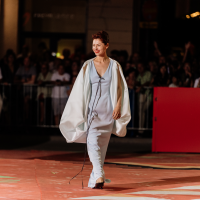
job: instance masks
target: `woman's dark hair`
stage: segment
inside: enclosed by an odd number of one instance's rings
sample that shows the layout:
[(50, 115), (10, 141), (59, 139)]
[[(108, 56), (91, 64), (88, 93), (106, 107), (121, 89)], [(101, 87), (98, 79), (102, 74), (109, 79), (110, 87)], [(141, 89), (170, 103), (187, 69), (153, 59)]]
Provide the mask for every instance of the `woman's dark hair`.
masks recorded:
[(172, 79), (169, 81), (171, 81), (171, 83), (174, 76), (177, 80), (178, 83), (180, 80), (180, 75), (177, 73), (176, 73), (172, 75), (170, 79)]
[(159, 66), (159, 69), (163, 67), (164, 66), (167, 70), (167, 65), (165, 63), (161, 63)]
[(107, 32), (105, 31), (101, 31), (97, 32), (97, 33), (92, 35), (92, 39), (94, 40), (95, 39), (99, 39), (106, 45), (108, 42), (109, 44), (109, 36)]
[(143, 66), (144, 69), (146, 69), (146, 66), (144, 62), (143, 61), (139, 61), (137, 65), (139, 65), (139, 64)]
[(12, 49), (8, 49), (6, 53), (6, 59), (8, 62), (8, 57), (12, 55), (14, 58), (14, 63), (16, 60), (16, 56)]
[(128, 75), (133, 72), (137, 73), (136, 72), (136, 70), (135, 69), (131, 67), (131, 68), (127, 70), (126, 75)]
[(43, 62), (40, 64), (40, 68), (42, 68), (42, 66), (45, 66), (47, 69), (48, 71), (49, 66), (47, 62)]

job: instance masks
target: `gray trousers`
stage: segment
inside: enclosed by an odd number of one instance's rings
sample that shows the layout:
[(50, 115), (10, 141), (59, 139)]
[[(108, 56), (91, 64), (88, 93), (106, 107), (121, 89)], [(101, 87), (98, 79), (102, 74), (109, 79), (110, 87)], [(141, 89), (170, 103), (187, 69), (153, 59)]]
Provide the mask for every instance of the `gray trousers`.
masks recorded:
[(88, 188), (89, 187), (93, 188), (95, 186), (96, 182), (97, 179), (101, 177), (105, 180), (105, 174), (103, 168), (105, 158), (109, 141), (110, 139), (111, 133), (103, 133), (95, 132), (94, 128), (92, 131), (89, 131), (87, 139), (87, 146), (88, 154), (93, 166), (93, 170), (92, 170), (88, 184)]

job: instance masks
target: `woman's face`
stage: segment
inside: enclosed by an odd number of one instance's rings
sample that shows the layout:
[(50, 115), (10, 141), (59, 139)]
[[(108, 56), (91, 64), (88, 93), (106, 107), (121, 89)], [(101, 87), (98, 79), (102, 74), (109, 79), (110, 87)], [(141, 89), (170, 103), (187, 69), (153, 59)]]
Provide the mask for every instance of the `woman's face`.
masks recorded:
[(65, 71), (64, 70), (64, 66), (62, 65), (61, 64), (58, 68), (58, 73), (61, 75), (63, 75)]
[(130, 67), (131, 66), (130, 63), (126, 63), (126, 67), (125, 70), (127, 71)]
[(78, 66), (76, 62), (73, 62), (72, 65), (72, 71), (77, 71), (78, 70)]
[(174, 77), (173, 76), (172, 81), (174, 84), (177, 84), (177, 79), (178, 78)]
[(159, 59), (159, 64), (166, 63), (166, 60), (164, 56), (160, 56)]
[(154, 72), (156, 69), (156, 64), (155, 63), (150, 61), (149, 64), (149, 68), (151, 72)]
[(131, 67), (136, 69), (136, 64), (132, 63), (131, 66)]
[(70, 60), (66, 60), (64, 61), (65, 67), (69, 67), (70, 65)]
[(160, 69), (161, 74), (165, 74), (166, 72), (166, 67), (164, 66), (163, 65)]
[(41, 71), (43, 75), (47, 74), (48, 70), (46, 65), (42, 65), (41, 67)]
[(144, 71), (144, 67), (143, 64), (139, 63), (137, 66), (137, 69), (140, 74), (144, 73), (145, 69)]
[(185, 63), (184, 68), (185, 71), (190, 71), (191, 69), (189, 63)]
[(8, 62), (13, 63), (14, 61), (14, 56), (13, 55), (9, 55), (8, 58)]
[(93, 42), (92, 49), (94, 52), (96, 56), (104, 56), (106, 53), (106, 51), (109, 46), (109, 44), (105, 45), (100, 39), (94, 39)]
[(132, 80), (136, 79), (135, 78), (135, 72), (131, 72), (130, 74), (129, 72), (128, 78)]
[(54, 63), (54, 64), (56, 67), (60, 65), (61, 64), (61, 60), (57, 58), (55, 58)]
[(139, 54), (138, 53), (134, 53), (132, 57), (132, 61), (137, 63), (139, 60)]
[(30, 63), (30, 61), (28, 57), (27, 56), (24, 60), (24, 65), (25, 67), (29, 67)]

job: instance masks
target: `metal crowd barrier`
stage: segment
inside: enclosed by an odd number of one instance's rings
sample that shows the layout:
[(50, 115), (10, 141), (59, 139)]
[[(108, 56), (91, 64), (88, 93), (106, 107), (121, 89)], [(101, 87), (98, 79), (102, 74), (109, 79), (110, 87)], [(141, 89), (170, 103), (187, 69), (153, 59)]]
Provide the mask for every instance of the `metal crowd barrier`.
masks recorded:
[[(59, 106), (63, 106), (63, 102), (61, 98), (58, 98), (55, 102), (51, 97), (52, 88), (54, 85), (37, 86), (36, 84), (32, 85), (22, 85), (0, 84), (0, 126), (25, 126), (48, 127), (59, 127), (55, 123), (55, 118), (54, 113), (55, 109), (55, 105), (57, 105), (58, 110), (63, 108), (59, 108)], [(135, 89), (129, 89), (130, 104), (132, 119), (128, 125), (127, 129), (131, 131), (137, 130), (142, 132), (143, 131), (152, 130), (152, 124), (153, 106), (152, 102), (153, 98), (153, 87), (144, 87), (141, 91), (137, 93)], [(41, 91), (46, 91), (46, 94), (44, 98), (38, 93)], [(42, 111), (44, 114), (43, 121), (42, 118)], [(68, 87), (70, 86), (66, 86), (66, 92)], [(43, 108), (43, 110), (40, 109)]]
[(153, 108), (153, 87), (144, 87), (138, 92), (137, 93), (137, 88), (135, 89), (129, 89), (130, 108), (131, 110), (131, 120), (128, 125), (127, 128), (129, 130), (133, 132), (134, 130), (138, 130), (141, 134), (142, 133), (145, 131), (150, 131), (152, 130), (152, 126)]

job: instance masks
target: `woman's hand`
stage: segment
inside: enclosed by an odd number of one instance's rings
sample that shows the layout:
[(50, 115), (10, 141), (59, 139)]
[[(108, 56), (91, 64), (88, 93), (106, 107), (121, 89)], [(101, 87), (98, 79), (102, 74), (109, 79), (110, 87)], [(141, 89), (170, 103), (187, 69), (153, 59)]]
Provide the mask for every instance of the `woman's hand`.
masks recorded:
[(113, 109), (113, 113), (112, 116), (114, 120), (116, 120), (120, 118), (121, 116), (121, 107), (120, 106), (116, 106), (114, 110)]

